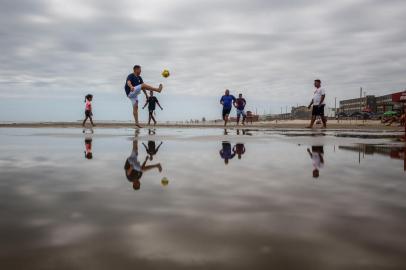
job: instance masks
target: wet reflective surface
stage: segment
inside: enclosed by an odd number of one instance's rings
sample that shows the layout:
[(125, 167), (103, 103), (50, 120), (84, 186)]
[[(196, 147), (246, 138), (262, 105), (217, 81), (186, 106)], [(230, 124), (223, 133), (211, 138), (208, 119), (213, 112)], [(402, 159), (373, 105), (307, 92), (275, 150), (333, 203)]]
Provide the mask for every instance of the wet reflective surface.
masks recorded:
[(403, 144), (390, 139), (370, 139), (340, 136), (326, 132), (321, 135), (263, 131), (207, 129), (182, 130), (170, 129), (143, 130), (138, 134), (128, 129), (96, 130), (94, 134), (81, 134), (80, 129), (0, 129), (0, 269), (357, 269), (406, 269), (406, 177)]

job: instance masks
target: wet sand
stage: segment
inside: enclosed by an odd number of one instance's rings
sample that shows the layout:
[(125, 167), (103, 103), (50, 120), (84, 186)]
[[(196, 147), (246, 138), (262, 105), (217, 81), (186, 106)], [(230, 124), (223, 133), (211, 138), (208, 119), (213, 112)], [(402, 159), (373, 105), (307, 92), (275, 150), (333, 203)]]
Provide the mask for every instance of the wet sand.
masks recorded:
[[(0, 130), (0, 269), (272, 269), (406, 269), (406, 201), (405, 144), (394, 138), (373, 137), (363, 138), (360, 134), (374, 135), (377, 131), (361, 131), (260, 130), (207, 128), (179, 129), (171, 128), (143, 129), (138, 132), (131, 128), (97, 129), (95, 134), (82, 134), (79, 128), (4, 128)], [(145, 164), (141, 175), (134, 172)]]
[[(327, 130), (371, 130), (394, 131), (403, 131), (405, 127), (398, 127), (395, 122), (392, 126), (387, 126), (379, 121), (371, 120), (366, 121), (358, 120), (340, 120), (339, 122), (336, 120), (329, 120)], [(241, 125), (237, 126), (235, 122), (229, 123), (227, 128), (257, 128), (262, 129), (266, 128), (277, 129), (305, 129), (310, 122), (306, 120), (282, 120), (280, 121), (272, 121), (248, 123), (244, 126)], [(0, 123), (0, 128), (18, 127), (27, 128), (81, 128), (81, 122), (38, 122), (36, 123)], [(213, 123), (215, 122), (208, 122), (204, 123), (191, 124), (181, 123), (158, 123), (156, 126), (152, 125), (149, 126), (145, 123), (141, 123), (144, 128), (174, 128), (178, 129), (183, 128), (224, 128), (223, 123), (221, 122)], [(133, 128), (134, 124), (130, 122), (98, 122), (95, 119), (96, 128)], [(321, 124), (313, 126), (315, 130), (321, 129)]]

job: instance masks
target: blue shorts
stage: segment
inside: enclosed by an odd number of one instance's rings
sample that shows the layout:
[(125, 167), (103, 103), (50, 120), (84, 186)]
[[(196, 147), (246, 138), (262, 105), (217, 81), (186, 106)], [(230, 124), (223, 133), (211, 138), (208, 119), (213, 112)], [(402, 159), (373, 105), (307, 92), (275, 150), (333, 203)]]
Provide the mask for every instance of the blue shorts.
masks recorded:
[(140, 85), (142, 84), (135, 86), (133, 91), (130, 91), (130, 92), (127, 97), (131, 100), (133, 106), (138, 105), (138, 96), (141, 92), (142, 85)]
[(237, 117), (240, 117), (242, 115), (244, 117), (246, 117), (246, 114), (243, 108), (242, 110), (237, 109)]

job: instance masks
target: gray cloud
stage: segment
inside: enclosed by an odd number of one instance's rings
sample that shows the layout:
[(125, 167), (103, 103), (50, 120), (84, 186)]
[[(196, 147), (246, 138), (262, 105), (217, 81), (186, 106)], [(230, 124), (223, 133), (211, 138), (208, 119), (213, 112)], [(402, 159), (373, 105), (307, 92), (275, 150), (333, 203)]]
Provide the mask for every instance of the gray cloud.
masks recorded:
[(361, 85), (371, 94), (387, 93), (405, 88), (406, 44), (406, 34), (403, 29), (406, 4), (402, 1), (311, 1), (184, 1), (113, 1), (19, 1), (0, 1), (0, 49), (0, 94), (2, 98), (15, 97), (24, 92), (25, 97), (40, 95), (45, 97), (57, 93), (74, 96), (80, 94), (82, 89), (97, 89), (101, 95), (121, 92), (124, 79), (134, 63), (140, 63), (144, 68), (144, 78), (152, 83), (161, 82), (160, 71), (167, 66), (174, 76), (165, 81), (169, 95), (192, 95), (204, 98), (218, 96), (224, 88), (241, 89), (252, 99), (259, 94), (265, 103), (269, 100), (283, 105), (301, 103), (310, 97), (312, 80), (319, 76), (325, 83), (329, 94), (342, 98), (352, 97)]

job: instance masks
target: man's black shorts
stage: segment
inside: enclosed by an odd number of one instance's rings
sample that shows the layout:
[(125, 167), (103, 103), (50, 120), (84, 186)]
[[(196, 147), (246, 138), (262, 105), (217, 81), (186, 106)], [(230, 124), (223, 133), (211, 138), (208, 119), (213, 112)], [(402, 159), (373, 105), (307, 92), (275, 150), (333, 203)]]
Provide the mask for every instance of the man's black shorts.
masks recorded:
[(227, 108), (223, 107), (223, 109), (222, 114), (223, 118), (227, 115), (229, 115), (231, 111), (231, 108)]
[(312, 114), (314, 116), (320, 116), (324, 117), (324, 109), (325, 105), (323, 105), (317, 106), (313, 105)]

